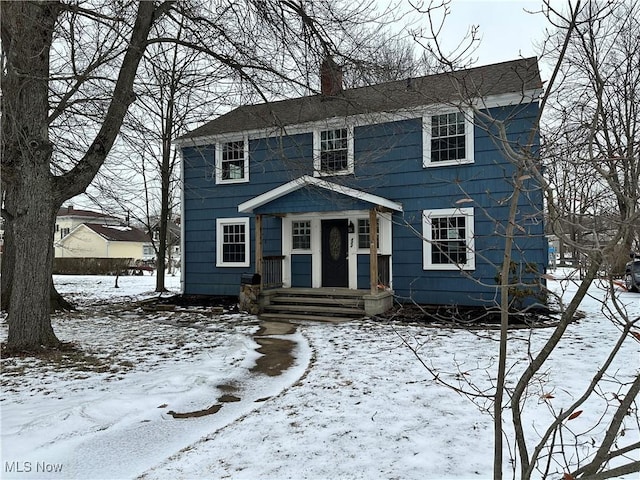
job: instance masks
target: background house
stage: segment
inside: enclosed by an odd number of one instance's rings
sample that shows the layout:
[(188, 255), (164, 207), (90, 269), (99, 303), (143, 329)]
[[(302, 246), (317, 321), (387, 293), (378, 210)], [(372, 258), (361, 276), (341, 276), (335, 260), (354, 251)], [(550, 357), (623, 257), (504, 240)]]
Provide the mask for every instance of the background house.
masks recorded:
[(116, 217), (98, 212), (75, 208), (72, 204), (64, 207), (60, 208), (56, 217), (56, 221), (54, 242), (63, 238), (79, 225), (83, 223), (98, 223), (106, 225), (122, 225), (122, 220)]
[(150, 237), (141, 230), (134, 227), (115, 225), (107, 225), (92, 223), (82, 223), (75, 228), (67, 235), (57, 243), (60, 254), (59, 258), (119, 258), (135, 260), (147, 260), (154, 257), (152, 252), (149, 256)]
[(88, 210), (78, 209), (68, 206), (60, 209), (56, 220), (54, 269), (54, 273), (97, 274), (124, 272), (128, 267), (153, 260), (155, 255), (150, 236), (140, 229), (123, 224), (122, 220), (116, 217)]
[[(496, 139), (496, 123), (504, 124), (511, 147), (537, 149), (538, 135), (531, 136), (538, 114), (537, 98), (542, 86), (535, 57), (460, 71), (347, 90), (342, 90), (340, 71), (331, 70), (331, 61), (320, 70), (323, 94), (240, 107), (200, 127), (180, 139), (183, 157), (183, 279), (185, 294), (236, 295), (243, 272), (262, 273), (262, 283), (294, 288), (339, 288), (392, 292), (401, 300), (428, 304), (491, 305), (496, 303), (498, 275), (503, 260), (505, 227), (515, 168)], [(530, 303), (538, 292), (548, 253), (543, 228), (541, 189), (530, 178), (520, 199), (512, 272), (514, 282), (523, 286)]]

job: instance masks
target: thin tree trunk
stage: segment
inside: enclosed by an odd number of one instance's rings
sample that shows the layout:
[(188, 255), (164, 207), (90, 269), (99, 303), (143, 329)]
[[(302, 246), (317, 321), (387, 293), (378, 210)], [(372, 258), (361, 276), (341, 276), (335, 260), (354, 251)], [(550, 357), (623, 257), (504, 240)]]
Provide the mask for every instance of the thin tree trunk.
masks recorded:
[[(11, 289), (13, 281), (13, 273), (15, 262), (15, 255), (13, 233), (13, 225), (11, 219), (5, 217), (4, 243), (1, 261), (1, 272), (0, 276), (1, 288), (0, 296), (1, 310), (4, 311), (8, 311), (9, 307), (9, 300), (11, 293)], [(5, 197), (5, 205), (7, 201)]]

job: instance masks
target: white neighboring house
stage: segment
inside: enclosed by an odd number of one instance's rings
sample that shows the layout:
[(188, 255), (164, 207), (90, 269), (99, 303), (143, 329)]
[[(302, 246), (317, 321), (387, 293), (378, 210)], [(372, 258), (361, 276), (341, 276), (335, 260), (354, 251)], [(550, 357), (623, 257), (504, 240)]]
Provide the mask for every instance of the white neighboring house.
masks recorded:
[(143, 231), (135, 227), (116, 225), (107, 225), (96, 223), (81, 223), (56, 243), (56, 257), (61, 258), (129, 258), (133, 260), (148, 260), (153, 258), (153, 250), (150, 237)]
[[(60, 208), (57, 214), (54, 239), (54, 243), (56, 243), (67, 235), (78, 226), (84, 223), (96, 223), (106, 225), (122, 225), (122, 219), (113, 216), (98, 212), (75, 208), (71, 205)], [(56, 257), (63, 256), (58, 254), (58, 248), (56, 248)]]

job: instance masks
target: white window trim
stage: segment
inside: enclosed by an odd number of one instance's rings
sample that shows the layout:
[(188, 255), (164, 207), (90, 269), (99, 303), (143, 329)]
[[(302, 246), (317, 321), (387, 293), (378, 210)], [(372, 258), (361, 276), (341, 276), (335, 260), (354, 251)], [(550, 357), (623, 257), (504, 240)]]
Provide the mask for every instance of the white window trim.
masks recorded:
[[(291, 245), (290, 250), (291, 254), (311, 254), (313, 249), (315, 245), (313, 220), (310, 218), (293, 218), (287, 222), (289, 230), (289, 240)], [(297, 248), (293, 248), (293, 222), (309, 222), (310, 232), (310, 247), (305, 249)]]
[[(313, 162), (314, 168), (313, 177), (319, 177), (330, 176), (349, 175), (354, 173), (355, 166), (354, 155), (354, 125), (325, 125), (321, 128), (314, 129), (313, 134)], [(321, 162), (320, 137), (322, 131), (342, 129), (347, 128), (347, 168), (344, 170), (333, 172), (321, 172)]]
[[(299, 214), (289, 214), (282, 219), (282, 253), (284, 257), (283, 272), (283, 283), (285, 287), (291, 287), (291, 260), (293, 255), (310, 255), (312, 267), (312, 288), (320, 288), (322, 283), (321, 272), (322, 255), (321, 248), (321, 224), (323, 219), (346, 219), (355, 223), (358, 218), (366, 218), (368, 212), (359, 210), (339, 212), (319, 212)], [(348, 234), (349, 288), (357, 289), (358, 279), (358, 255), (370, 255), (369, 249), (359, 249), (357, 242), (357, 232)], [(292, 250), (292, 221), (311, 220), (311, 250)], [(392, 241), (392, 213), (378, 213), (378, 220), (380, 227), (380, 247), (378, 254), (390, 256), (393, 250)]]
[(431, 120), (433, 115), (437, 115), (460, 112), (460, 110), (448, 109), (450, 110), (434, 111), (425, 113), (422, 118), (423, 155), (423, 168), (430, 168), (468, 164), (472, 164), (475, 160), (474, 135), (474, 115), (472, 110), (468, 109), (462, 110), (465, 118), (465, 158), (461, 160), (454, 160), (431, 162)]
[[(474, 230), (474, 207), (467, 207), (464, 208), (423, 210), (422, 214), (423, 232), (423, 270), (475, 270), (475, 253)], [(466, 217), (465, 241), (467, 248), (467, 262), (464, 264), (433, 264), (431, 260), (433, 243), (431, 218), (439, 218), (456, 217), (462, 216)]]
[[(392, 249), (392, 225), (391, 214), (387, 213), (378, 213), (378, 235), (379, 244), (376, 252), (380, 255), (391, 255)], [(364, 248), (360, 248), (358, 238), (358, 225), (357, 220), (369, 220), (369, 217), (359, 217), (354, 221), (355, 227), (355, 242), (358, 254), (370, 254), (370, 247)]]
[[(249, 146), (248, 137), (245, 136), (241, 138), (220, 140), (216, 145), (215, 154), (215, 180), (216, 184), (226, 184), (249, 183)], [(222, 168), (222, 157), (223, 145), (235, 141), (243, 141), (244, 151), (244, 165), (243, 178), (239, 179), (223, 179), (222, 176), (223, 169)]]
[[(237, 218), (220, 218), (216, 219), (216, 248), (217, 252), (216, 257), (216, 267), (250, 267), (250, 252), (251, 242), (250, 221), (249, 217), (239, 217)], [(223, 226), (230, 225), (245, 225), (245, 262), (223, 262)]]

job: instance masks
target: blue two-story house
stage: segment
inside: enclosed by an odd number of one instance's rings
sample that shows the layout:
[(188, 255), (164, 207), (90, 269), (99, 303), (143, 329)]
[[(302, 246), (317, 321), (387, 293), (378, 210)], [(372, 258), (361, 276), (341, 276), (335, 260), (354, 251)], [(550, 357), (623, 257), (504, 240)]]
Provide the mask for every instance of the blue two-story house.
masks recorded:
[[(237, 295), (243, 274), (258, 273), (263, 288), (357, 289), (387, 300), (368, 308), (368, 313), (377, 313), (390, 305), (389, 298), (422, 304), (495, 305), (499, 298), (499, 272), (503, 261), (506, 226), (514, 182), (520, 157), (512, 152), (537, 152), (538, 99), (542, 85), (535, 57), (458, 71), (351, 89), (342, 89), (341, 73), (330, 60), (321, 67), (322, 94), (239, 107), (178, 139), (183, 158), (182, 271), (185, 295)], [(537, 294), (548, 257), (543, 228), (543, 197), (533, 178), (527, 180), (518, 202), (512, 265), (513, 285), (528, 297)], [(497, 135), (503, 125), (508, 146)]]

